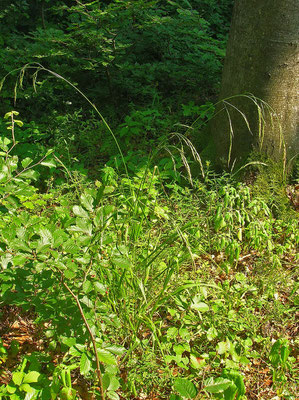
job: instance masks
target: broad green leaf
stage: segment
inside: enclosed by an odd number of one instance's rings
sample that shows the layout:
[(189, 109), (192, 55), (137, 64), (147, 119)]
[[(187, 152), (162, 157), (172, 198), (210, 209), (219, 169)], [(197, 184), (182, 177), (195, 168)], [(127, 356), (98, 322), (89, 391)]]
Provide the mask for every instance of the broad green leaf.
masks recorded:
[(116, 364), (116, 360), (113, 354), (112, 355), (109, 351), (102, 349), (98, 349), (97, 351), (99, 359), (99, 360), (105, 364), (111, 365)]
[(30, 169), (31, 170), (24, 171), (21, 175), (22, 178), (33, 180), (37, 180), (39, 175), (37, 171)]
[(122, 355), (126, 352), (126, 349), (124, 347), (120, 346), (113, 345), (115, 346), (111, 346), (105, 347), (105, 349), (114, 354), (117, 355), (121, 356)]
[(169, 400), (182, 400), (184, 399), (180, 396), (176, 394), (171, 394), (169, 398)]
[(50, 168), (55, 168), (56, 166), (56, 161), (55, 163), (54, 159), (48, 159), (50, 160), (45, 160), (41, 162), (41, 165), (46, 166)]
[(91, 222), (83, 218), (77, 218), (76, 221), (76, 225), (73, 225), (69, 228), (68, 229), (69, 231), (78, 232), (82, 232), (89, 235), (90, 237), (92, 234), (92, 226)]
[(94, 286), (97, 292), (98, 292), (103, 295), (105, 295), (106, 291), (107, 291), (107, 287), (101, 283), (99, 282), (94, 282)]
[(27, 157), (24, 159), (23, 159), (21, 163), (23, 168), (29, 167), (28, 166), (33, 160), (31, 158)]
[(62, 343), (68, 346), (69, 347), (71, 347), (75, 345), (76, 343), (76, 338), (70, 337), (63, 337), (62, 339)]
[[(239, 371), (230, 371), (224, 374), (224, 378), (226, 378), (232, 381), (232, 385), (227, 389), (224, 391), (225, 399), (229, 400), (229, 396), (233, 396), (233, 389), (236, 388), (238, 392), (238, 396), (237, 399), (239, 399), (245, 394), (246, 390), (245, 385), (243, 379), (243, 377)], [(235, 397), (233, 397), (233, 400), (235, 400)]]
[(15, 249), (16, 250), (20, 250), (31, 253), (31, 248), (22, 240), (16, 239), (12, 241), (11, 242), (11, 247)]
[(114, 376), (111, 376), (110, 379), (110, 383), (108, 387), (108, 391), (116, 391), (120, 386), (119, 380)]
[(14, 266), (21, 266), (25, 264), (27, 260), (27, 256), (22, 254), (18, 255), (17, 254), (14, 258), (13, 256), (13, 262)]
[(86, 294), (90, 292), (92, 289), (92, 282), (91, 282), (88, 280), (86, 280), (83, 284), (83, 290), (85, 294), (86, 292)]
[(232, 382), (230, 380), (223, 378), (215, 378), (217, 379), (210, 378), (205, 382), (206, 386), (205, 385), (204, 390), (210, 393), (221, 393), (225, 390), (230, 386)]
[(22, 391), (24, 391), (28, 393), (33, 393), (31, 392), (35, 393), (34, 387), (33, 389), (32, 386), (27, 383), (22, 383), (20, 387), (18, 388)]
[(14, 123), (18, 125), (20, 127), (24, 126), (23, 125), (23, 122), (20, 120), (14, 120)]
[(16, 392), (17, 388), (15, 386), (8, 384), (6, 387), (7, 392), (10, 394), (12, 394)]
[(91, 362), (86, 353), (83, 353), (80, 360), (80, 373), (83, 375), (85, 375), (90, 371), (91, 367)]
[(108, 391), (107, 393), (107, 397), (111, 400), (119, 400), (120, 398), (118, 394), (116, 392), (112, 391)]
[(25, 373), (23, 372), (15, 372), (14, 374), (13, 372), (12, 378), (13, 382), (18, 386), (20, 386), (22, 382), (25, 375)]
[(93, 197), (89, 194), (85, 193), (81, 195), (80, 198), (81, 203), (88, 211), (93, 212), (94, 209), (93, 204)]
[(9, 118), (13, 115), (19, 115), (19, 112), (17, 111), (9, 111), (11, 112), (7, 112), (4, 116), (4, 119), (8, 119)]
[(79, 217), (88, 219), (89, 217), (89, 215), (86, 210), (84, 210), (81, 206), (77, 206), (77, 205), (73, 207), (73, 213), (77, 216)]
[(80, 250), (79, 246), (77, 246), (73, 239), (70, 239), (65, 242), (66, 243), (61, 243), (63, 250), (68, 253), (72, 254), (76, 254), (80, 252)]
[(45, 157), (47, 157), (54, 152), (54, 149), (48, 149), (45, 155)]
[(69, 270), (65, 270), (64, 274), (65, 278), (70, 279), (71, 279), (75, 278), (76, 274), (76, 272)]
[[(36, 394), (39, 392), (35, 389), (34, 389), (31, 387), (32, 390), (29, 392), (27, 392), (25, 397), (24, 400), (27, 400), (36, 399)], [(13, 400), (12, 398), (11, 400)]]
[(23, 380), (23, 383), (34, 383), (38, 382), (38, 381), (40, 374), (39, 372), (35, 371), (31, 371), (29, 372), (25, 375), (25, 376)]
[(53, 238), (52, 234), (48, 229), (44, 228), (42, 229), (40, 229), (39, 232), (38, 232), (41, 238), (42, 242), (44, 245), (49, 244), (51, 244), (53, 240)]
[(190, 347), (188, 343), (177, 343), (179, 344), (174, 344), (173, 347), (174, 352), (179, 355), (182, 355), (185, 351), (189, 352), (190, 351)]
[(231, 384), (224, 392), (224, 399), (227, 400), (234, 400), (236, 399), (236, 395), (238, 391), (238, 390), (236, 386), (232, 381)]
[(191, 308), (196, 310), (200, 312), (205, 312), (209, 311), (209, 307), (206, 303), (200, 302), (196, 303), (192, 303)]
[(195, 397), (197, 393), (196, 387), (195, 386), (191, 380), (180, 378), (176, 378), (174, 382), (174, 388), (179, 394), (187, 399), (191, 399)]
[(218, 333), (216, 329), (213, 326), (208, 329), (206, 335), (207, 333), (207, 338), (210, 342), (211, 341), (217, 337), (218, 335)]
[(93, 307), (93, 303), (87, 296), (83, 296), (80, 300), (80, 302), (84, 304), (88, 307), (91, 308)]
[(112, 260), (113, 263), (120, 268), (129, 268), (131, 265), (131, 263), (129, 259), (122, 257), (113, 257)]
[(74, 400), (76, 396), (76, 390), (69, 388), (64, 387), (66, 388), (61, 389), (59, 394), (61, 399), (62, 400)]
[(106, 391), (108, 388), (110, 384), (110, 374), (106, 373), (103, 376), (102, 380), (103, 382), (103, 389)]
[(71, 355), (76, 356), (80, 356), (80, 358), (82, 354), (85, 350), (85, 346), (84, 346), (80, 344), (75, 344), (74, 346), (70, 347), (69, 352)]

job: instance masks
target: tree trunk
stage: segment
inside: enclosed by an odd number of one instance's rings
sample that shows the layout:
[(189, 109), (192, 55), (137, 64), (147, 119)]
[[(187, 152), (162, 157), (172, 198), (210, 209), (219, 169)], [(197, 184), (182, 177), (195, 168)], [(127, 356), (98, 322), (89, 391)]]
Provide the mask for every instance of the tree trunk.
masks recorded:
[[(227, 99), (217, 105), (215, 116), (211, 122), (211, 128), (218, 154), (231, 164), (236, 161), (241, 161), (251, 151), (253, 146), (258, 148), (269, 156), (276, 159), (287, 153), (289, 158), (299, 152), (299, 0), (236, 0), (228, 43), (227, 52), (223, 73), (220, 100)], [(249, 97), (239, 96), (245, 93), (250, 93), (262, 100), (257, 107)]]

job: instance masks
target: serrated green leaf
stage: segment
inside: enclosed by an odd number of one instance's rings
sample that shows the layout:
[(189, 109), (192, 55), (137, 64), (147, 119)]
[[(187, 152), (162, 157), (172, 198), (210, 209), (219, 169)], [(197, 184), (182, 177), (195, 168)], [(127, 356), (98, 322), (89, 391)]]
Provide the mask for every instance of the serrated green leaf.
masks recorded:
[(85, 346), (77, 343), (77, 344), (73, 345), (75, 346), (70, 347), (69, 352), (71, 355), (76, 356), (80, 356), (81, 358), (82, 353), (86, 351), (86, 350)]
[(102, 349), (98, 349), (97, 351), (99, 359), (99, 360), (105, 364), (111, 365), (116, 364), (116, 360), (113, 354), (112, 355), (109, 351)]
[(108, 387), (108, 391), (116, 391), (120, 386), (119, 380), (114, 376), (111, 376), (110, 379), (110, 383)]
[(73, 239), (70, 239), (63, 243), (61, 243), (61, 244), (64, 251), (71, 254), (75, 254), (79, 253), (80, 249), (78, 245), (77, 246)]
[(106, 291), (107, 291), (107, 287), (106, 286), (99, 282), (95, 282), (93, 283), (96, 290), (98, 292), (103, 295), (105, 295)]
[(224, 399), (227, 400), (234, 400), (236, 399), (236, 395), (238, 391), (238, 390), (235, 384), (232, 382), (230, 386), (224, 391)]
[(86, 292), (86, 294), (90, 292), (92, 289), (92, 283), (88, 280), (86, 280), (83, 284), (83, 290), (85, 294)]
[(195, 397), (197, 395), (197, 391), (195, 386), (191, 380), (180, 378), (176, 378), (174, 382), (174, 389), (181, 395), (187, 399), (191, 399)]
[(119, 400), (120, 398), (118, 394), (116, 392), (112, 391), (108, 391), (107, 393), (107, 397), (111, 400)]
[(53, 240), (53, 238), (52, 234), (48, 229), (44, 228), (38, 231), (39, 236), (40, 235), (43, 245), (51, 244)]
[(17, 250), (20, 250), (31, 253), (31, 249), (30, 248), (24, 241), (18, 239), (14, 239), (16, 240), (11, 241), (11, 247), (12, 247)]
[(83, 353), (80, 360), (80, 373), (83, 375), (85, 375), (90, 371), (91, 367), (91, 362), (86, 353)]
[(80, 198), (81, 203), (88, 211), (93, 212), (94, 209), (93, 204), (93, 197), (89, 194), (85, 193), (81, 195)]
[(69, 228), (68, 229), (69, 231), (78, 232), (82, 232), (89, 235), (90, 237), (92, 234), (92, 226), (91, 222), (83, 218), (77, 218), (76, 221), (76, 225), (73, 225)]
[(73, 279), (76, 275), (76, 272), (69, 270), (65, 270), (64, 273), (65, 278), (69, 279)]
[(62, 343), (69, 347), (71, 347), (75, 345), (76, 343), (76, 338), (70, 337), (63, 337), (61, 341), (62, 341)]
[(28, 167), (29, 164), (30, 166), (30, 162), (31, 164), (33, 160), (31, 158), (27, 157), (21, 161), (22, 167), (24, 168)]
[(210, 393), (221, 393), (225, 390), (230, 386), (232, 382), (230, 380), (223, 378), (215, 378), (217, 379), (215, 379), (211, 378), (206, 381), (206, 385), (204, 388), (204, 390)]
[(48, 159), (50, 160), (45, 160), (41, 162), (41, 165), (46, 166), (50, 168), (55, 168), (57, 166), (55, 161), (53, 160), (55, 159)]
[(86, 210), (85, 210), (80, 206), (75, 205), (73, 208), (73, 213), (77, 216), (79, 217), (88, 219), (89, 217), (89, 215)]
[(33, 180), (37, 180), (39, 175), (37, 171), (30, 169), (29, 170), (22, 172), (20, 176), (23, 178)]
[(126, 351), (127, 350), (124, 347), (120, 346), (113, 345), (115, 346), (111, 346), (105, 347), (105, 349), (114, 354), (119, 356), (123, 355)]
[(93, 308), (93, 302), (86, 296), (82, 296), (84, 297), (80, 299), (80, 302), (84, 304), (89, 308)]
[(17, 254), (14, 258), (13, 256), (13, 262), (14, 266), (21, 266), (25, 264), (27, 260), (27, 256), (22, 254), (18, 255)]
[(128, 258), (120, 257), (113, 257), (112, 261), (114, 264), (120, 268), (129, 268), (131, 265), (131, 263), (129, 259)]

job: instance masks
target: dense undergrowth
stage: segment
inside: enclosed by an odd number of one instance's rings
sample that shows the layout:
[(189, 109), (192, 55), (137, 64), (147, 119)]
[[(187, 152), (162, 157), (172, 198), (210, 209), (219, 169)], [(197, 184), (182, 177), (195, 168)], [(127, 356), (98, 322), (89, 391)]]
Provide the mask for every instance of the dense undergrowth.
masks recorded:
[(285, 167), (253, 153), (248, 160), (249, 167), (229, 173), (215, 173), (212, 164), (217, 156), (209, 132), (203, 128), (214, 113), (233, 0), (160, 1), (156, 0), (77, 1), (71, 0), (3, 0), (0, 5), (0, 114), (0, 148), (0, 399), (8, 400), (181, 399), (296, 399), (296, 365), (298, 286), (297, 281), (298, 253), (298, 161), (291, 176)]
[[(174, 169), (175, 159), (165, 157), (149, 161), (127, 174), (118, 169), (118, 163), (104, 166), (95, 180), (89, 180), (66, 168), (62, 161), (50, 150), (37, 161), (14, 154), (17, 143), (14, 127), (22, 125), (14, 111), (5, 116), (12, 137), (1, 136), (0, 153), (1, 236), (0, 240), (1, 276), (1, 342), (0, 346), (1, 376), (0, 397), (4, 399), (143, 399), (271, 399), (275, 398), (296, 399), (296, 337), (295, 308), (298, 304), (296, 274), (298, 263), (298, 221), (295, 211), (285, 205), (278, 213), (278, 193), (257, 190), (263, 184), (260, 178), (248, 184), (238, 183), (229, 175), (216, 175), (209, 168), (209, 162), (203, 166), (202, 177), (186, 184), (190, 173), (186, 159)], [(39, 174), (49, 178), (42, 192), (35, 183)], [(55, 186), (51, 176), (59, 177), (59, 170), (65, 182)]]

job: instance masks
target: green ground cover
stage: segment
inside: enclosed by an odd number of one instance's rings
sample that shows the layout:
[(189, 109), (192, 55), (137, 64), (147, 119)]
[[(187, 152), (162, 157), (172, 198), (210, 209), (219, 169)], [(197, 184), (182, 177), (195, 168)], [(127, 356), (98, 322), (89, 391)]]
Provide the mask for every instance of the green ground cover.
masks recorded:
[[(280, 180), (263, 194), (260, 177), (247, 184), (238, 182), (229, 174), (215, 175), (207, 162), (203, 167), (203, 176), (190, 181), (190, 168), (182, 162), (175, 170), (171, 159), (150, 160), (133, 173), (126, 174), (117, 169), (117, 165), (104, 167), (98, 180), (92, 181), (68, 170), (50, 149), (37, 163), (28, 157), (22, 159), (11, 153), (17, 142), (13, 127), (22, 125), (15, 113), (7, 113), (6, 119), (11, 137), (1, 137), (1, 235), (0, 239), (1, 277), (0, 291), (1, 295), (1, 378), (0, 394), (3, 399), (155, 399), (248, 399), (275, 398), (296, 399), (296, 334), (295, 311), (298, 304), (298, 284), (296, 280), (297, 252), (299, 236), (297, 215), (291, 206), (278, 207), (276, 190)], [(38, 170), (49, 175), (60, 169), (66, 176), (64, 184), (54, 187), (51, 177), (43, 193), (33, 184), (38, 178)]]

